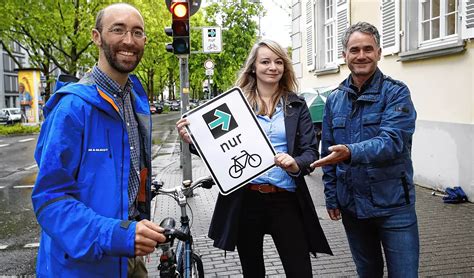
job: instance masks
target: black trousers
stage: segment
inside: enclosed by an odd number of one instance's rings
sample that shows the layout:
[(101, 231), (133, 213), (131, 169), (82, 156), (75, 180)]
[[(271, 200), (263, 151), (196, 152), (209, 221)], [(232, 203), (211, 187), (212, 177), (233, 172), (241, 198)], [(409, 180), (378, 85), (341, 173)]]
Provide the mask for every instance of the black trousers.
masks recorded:
[(288, 192), (269, 193), (265, 194), (247, 189), (244, 194), (241, 217), (240, 218), (237, 246), (244, 277), (265, 277), (265, 271), (263, 255), (263, 241), (265, 233), (271, 235), (275, 244), (284, 268), (287, 277), (312, 277), (312, 273), (310, 255), (308, 248), (308, 243), (304, 229), (301, 212), (296, 197), (296, 193)]

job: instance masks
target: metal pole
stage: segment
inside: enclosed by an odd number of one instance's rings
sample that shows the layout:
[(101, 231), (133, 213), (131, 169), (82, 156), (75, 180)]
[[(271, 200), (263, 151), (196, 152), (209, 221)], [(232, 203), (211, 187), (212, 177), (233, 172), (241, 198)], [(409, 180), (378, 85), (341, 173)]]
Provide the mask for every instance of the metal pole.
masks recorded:
[(210, 75), (206, 76), (208, 77), (208, 85), (207, 83), (208, 87), (208, 99), (211, 99), (212, 97), (212, 87), (210, 81)]
[[(180, 85), (181, 107), (181, 114), (186, 114), (189, 103), (189, 82), (188, 59), (188, 55), (183, 55), (185, 56), (179, 57), (180, 67)], [(191, 154), (189, 148), (189, 144), (182, 142), (181, 147), (181, 158), (183, 173), (183, 180), (192, 180), (192, 175)]]

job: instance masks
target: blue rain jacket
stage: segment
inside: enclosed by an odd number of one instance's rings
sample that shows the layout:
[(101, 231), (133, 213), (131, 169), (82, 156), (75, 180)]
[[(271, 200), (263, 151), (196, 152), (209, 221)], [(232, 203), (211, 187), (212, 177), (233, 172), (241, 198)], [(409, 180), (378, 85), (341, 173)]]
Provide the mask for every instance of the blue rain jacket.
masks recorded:
[[(136, 222), (128, 220), (128, 185), (130, 161), (130, 148), (126, 128), (119, 114), (113, 96), (97, 87), (89, 74), (77, 83), (69, 84), (61, 88), (53, 95), (44, 108), (46, 119), (41, 129), (35, 154), (39, 172), (32, 194), (33, 208), (42, 230), (37, 262), (37, 277), (127, 277), (127, 259), (134, 256), (134, 246)], [(141, 162), (141, 182), (138, 196), (140, 217), (150, 219), (150, 181), (151, 157), (151, 121), (147, 97), (144, 93), (133, 90), (132, 97), (136, 117), (139, 123), (140, 139), (142, 145)]]
[(346, 213), (350, 213), (359, 219), (390, 215), (413, 206), (415, 202), (415, 192), (413, 180), (413, 170), (411, 156), (412, 138), (415, 128), (416, 113), (407, 85), (383, 75), (381, 71), (377, 69), (370, 84), (360, 96), (349, 87), (350, 83), (349, 78), (330, 94), (325, 105), (322, 136), (322, 157), (329, 155), (328, 147), (339, 144), (344, 144), (349, 148), (351, 155), (350, 161), (345, 161), (337, 164), (323, 167), (323, 179), (325, 187), (326, 203), (327, 208), (339, 208)]

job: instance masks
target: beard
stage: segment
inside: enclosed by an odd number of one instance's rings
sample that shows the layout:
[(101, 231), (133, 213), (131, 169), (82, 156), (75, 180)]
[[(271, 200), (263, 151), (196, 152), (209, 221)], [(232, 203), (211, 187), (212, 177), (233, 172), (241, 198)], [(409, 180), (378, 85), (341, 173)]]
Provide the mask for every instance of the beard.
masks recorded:
[[(105, 57), (110, 66), (114, 69), (121, 73), (129, 73), (133, 71), (138, 65), (143, 55), (144, 49), (139, 49), (122, 46), (121, 48), (120, 44), (111, 45), (106, 42), (105, 38), (101, 37), (102, 43), (102, 48), (104, 52)], [(120, 61), (116, 54), (120, 51), (126, 51), (135, 53), (134, 57), (136, 58), (134, 62), (124, 61)]]

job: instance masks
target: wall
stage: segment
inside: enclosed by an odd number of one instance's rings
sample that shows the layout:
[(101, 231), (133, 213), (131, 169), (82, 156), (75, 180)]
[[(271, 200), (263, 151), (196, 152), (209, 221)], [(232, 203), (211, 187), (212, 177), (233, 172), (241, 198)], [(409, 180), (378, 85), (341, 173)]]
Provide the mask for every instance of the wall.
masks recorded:
[[(407, 84), (410, 90), (418, 114), (413, 144), (412, 154), (415, 172), (415, 182), (423, 186), (442, 190), (448, 187), (461, 186), (471, 199), (474, 201), (474, 41), (467, 41), (464, 52), (457, 54), (408, 62), (400, 62), (398, 55), (383, 56), (378, 66), (384, 73)], [(346, 65), (342, 63), (338, 73), (318, 76), (308, 70), (303, 62), (302, 77), (299, 81), (302, 88), (317, 87), (338, 84), (347, 77), (350, 73)], [(361, 21), (367, 21), (380, 28), (380, 11), (378, 1), (356, 0), (351, 0), (351, 24)], [(301, 61), (305, 61), (305, 43), (302, 43), (301, 56)], [(405, 42), (402, 36), (402, 49)], [(305, 38), (304, 32), (300, 37)], [(304, 10), (300, 13), (305, 14)]]

